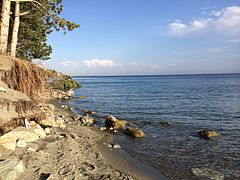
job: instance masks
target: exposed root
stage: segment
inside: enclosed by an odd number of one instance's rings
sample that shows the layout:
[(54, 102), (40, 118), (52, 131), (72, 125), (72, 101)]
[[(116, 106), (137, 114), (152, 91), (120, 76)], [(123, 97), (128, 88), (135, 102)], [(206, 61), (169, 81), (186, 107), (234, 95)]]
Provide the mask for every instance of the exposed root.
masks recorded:
[(21, 60), (14, 60), (14, 65), (10, 71), (5, 72), (5, 76), (3, 77), (3, 81), (11, 88), (15, 90), (19, 91), (25, 94), (31, 98), (32, 99), (41, 99), (45, 91), (45, 83), (47, 76), (47, 74), (45, 70), (38, 66), (34, 64)]

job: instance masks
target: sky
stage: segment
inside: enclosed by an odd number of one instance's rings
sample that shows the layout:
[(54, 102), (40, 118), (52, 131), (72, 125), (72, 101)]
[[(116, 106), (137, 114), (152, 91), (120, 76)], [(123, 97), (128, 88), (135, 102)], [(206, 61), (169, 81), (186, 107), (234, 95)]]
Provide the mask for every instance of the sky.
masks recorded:
[(142, 0), (63, 0), (64, 8), (62, 16), (81, 25), (79, 29), (70, 32), (66, 35), (60, 32), (52, 33), (49, 37), (48, 42), (53, 48), (53, 53), (50, 60), (43, 64), (47, 67), (71, 75), (89, 76), (106, 75), (138, 75), (179, 74), (220, 73), (240, 73), (240, 0)]

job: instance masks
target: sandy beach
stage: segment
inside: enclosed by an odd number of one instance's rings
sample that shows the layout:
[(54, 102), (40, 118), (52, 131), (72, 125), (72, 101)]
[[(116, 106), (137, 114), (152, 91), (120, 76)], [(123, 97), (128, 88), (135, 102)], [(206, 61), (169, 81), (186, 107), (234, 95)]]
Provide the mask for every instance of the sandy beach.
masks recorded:
[(99, 127), (92, 127), (82, 126), (71, 118), (73, 116), (73, 112), (60, 108), (60, 104), (55, 101), (55, 107), (54, 116), (56, 117), (60, 116), (68, 120), (65, 128), (51, 128), (51, 133), (44, 138), (41, 138), (36, 141), (28, 143), (25, 148), (18, 147), (12, 152), (1, 147), (0, 159), (7, 159), (15, 157), (23, 161), (26, 169), (17, 179), (47, 179), (51, 180), (56, 179), (128, 179), (167, 179), (156, 171), (156, 170), (133, 159), (122, 149), (115, 149), (107, 147), (106, 145), (115, 141), (112, 135), (106, 132), (99, 130)]

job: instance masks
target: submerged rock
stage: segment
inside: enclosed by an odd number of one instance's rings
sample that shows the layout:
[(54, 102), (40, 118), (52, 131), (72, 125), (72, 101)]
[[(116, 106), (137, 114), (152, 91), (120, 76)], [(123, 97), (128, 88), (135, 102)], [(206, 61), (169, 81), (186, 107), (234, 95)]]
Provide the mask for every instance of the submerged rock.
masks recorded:
[(217, 132), (212, 130), (203, 130), (198, 132), (199, 136), (203, 137), (204, 138), (208, 139), (216, 137), (219, 137), (220, 135), (221, 134)]
[(10, 159), (6, 160), (0, 162), (0, 179), (5, 180), (15, 180), (20, 174), (24, 172), (25, 168), (23, 163), (22, 161), (15, 158), (14, 159)]
[(195, 176), (199, 177), (206, 178), (213, 180), (224, 180), (224, 174), (207, 168), (192, 168), (192, 172)]
[(84, 99), (88, 97), (83, 95), (78, 97), (81, 99)]
[(141, 138), (145, 136), (144, 132), (141, 130), (137, 128), (131, 128), (127, 127), (125, 131), (125, 135), (126, 134), (133, 137), (137, 138)]
[(95, 115), (96, 115), (96, 111), (87, 110), (83, 110), (83, 112), (86, 116), (88, 114)]
[(115, 129), (122, 129), (126, 127), (127, 122), (123, 120), (119, 120), (113, 116), (107, 116), (105, 121), (106, 127), (107, 127)]

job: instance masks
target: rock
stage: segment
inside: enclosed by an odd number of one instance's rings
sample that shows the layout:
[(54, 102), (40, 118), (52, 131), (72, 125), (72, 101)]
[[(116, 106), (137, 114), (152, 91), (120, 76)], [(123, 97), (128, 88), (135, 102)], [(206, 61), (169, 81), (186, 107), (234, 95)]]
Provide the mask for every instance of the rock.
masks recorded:
[(118, 144), (107, 144), (107, 147), (117, 149), (121, 149), (121, 146)]
[(66, 92), (66, 95), (70, 97), (74, 97), (74, 93), (73, 89), (70, 89), (70, 90)]
[(0, 92), (2, 92), (6, 93), (7, 91), (5, 88), (1, 87), (0, 88)]
[(199, 177), (206, 178), (213, 180), (224, 180), (224, 174), (207, 168), (192, 168), (192, 172), (195, 176)]
[(115, 149), (121, 149), (121, 146), (118, 144), (114, 144), (113, 147)]
[(126, 127), (127, 122), (122, 120), (119, 120), (113, 116), (107, 116), (105, 121), (106, 127), (112, 127), (114, 129), (122, 129)]
[(21, 139), (27, 142), (31, 142), (35, 141), (39, 139), (39, 135), (37, 135), (34, 131), (35, 129), (39, 129), (37, 128), (33, 128), (27, 129), (23, 127), (18, 127), (14, 129), (5, 135), (12, 135), (16, 137), (16, 139)]
[(104, 131), (108, 129), (105, 127), (100, 127), (100, 131)]
[(40, 125), (46, 127), (57, 127), (57, 124), (55, 120), (54, 121), (54, 117), (50, 117), (45, 119), (44, 119), (40, 121), (39, 122)]
[(69, 107), (69, 110), (72, 111), (74, 110), (74, 107)]
[(81, 118), (81, 122), (84, 124), (91, 125), (94, 123), (95, 123), (95, 119), (89, 116), (84, 116)]
[(78, 121), (84, 116), (78, 115), (77, 115), (72, 118), (76, 121)]
[(60, 117), (58, 117), (57, 116), (56, 121), (57, 126), (61, 128), (65, 128), (66, 127), (64, 119)]
[(82, 96), (84, 95), (78, 97), (81, 99), (84, 99), (88, 97), (86, 96)]
[(83, 112), (85, 115), (89, 114), (96, 115), (96, 111), (87, 110), (83, 110)]
[(199, 136), (203, 137), (204, 138), (208, 139), (216, 137), (219, 137), (221, 135), (217, 132), (212, 130), (203, 130), (198, 132)]
[(50, 176), (45, 180), (59, 180), (61, 179), (57, 176), (59, 175), (54, 174), (50, 174)]
[(16, 146), (19, 147), (23, 148), (27, 146), (27, 144), (24, 140), (20, 139), (18, 140), (17, 141)]
[(68, 106), (66, 105), (61, 105), (60, 107), (66, 110), (68, 109)]
[(10, 159), (6, 160), (0, 162), (0, 179), (5, 180), (15, 180), (20, 174), (24, 172), (25, 168), (23, 163), (22, 161), (15, 158), (14, 159)]
[(47, 135), (49, 135), (51, 131), (50, 128), (45, 128), (44, 130)]
[(51, 110), (51, 111), (55, 111), (55, 106), (52, 104), (47, 104), (47, 108)]
[(40, 137), (38, 138), (45, 138), (46, 137), (46, 133), (45, 132), (42, 128), (38, 126), (39, 127), (33, 128), (32, 128), (35, 133)]
[(0, 146), (2, 146), (7, 149), (10, 150), (15, 150), (16, 146), (16, 142), (17, 138), (13, 135), (9, 135), (8, 133), (0, 137)]
[(125, 133), (126, 134), (133, 137), (137, 138), (141, 138), (145, 136), (144, 132), (141, 130), (137, 128), (128, 128), (130, 127), (126, 128)]

